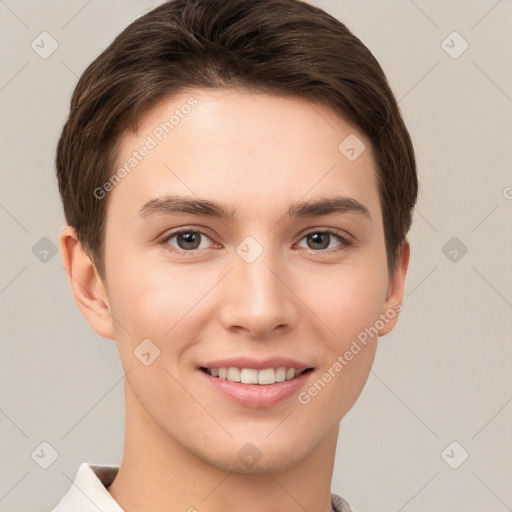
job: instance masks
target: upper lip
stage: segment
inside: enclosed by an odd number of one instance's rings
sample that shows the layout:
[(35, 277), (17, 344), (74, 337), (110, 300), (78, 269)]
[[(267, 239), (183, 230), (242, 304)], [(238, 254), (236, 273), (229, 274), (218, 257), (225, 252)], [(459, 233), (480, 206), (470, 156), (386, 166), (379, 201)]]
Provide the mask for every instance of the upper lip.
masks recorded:
[(256, 359), (249, 357), (241, 357), (237, 358), (229, 358), (206, 362), (199, 366), (203, 368), (226, 368), (231, 367), (256, 369), (261, 370), (269, 368), (276, 368), (280, 367), (293, 368), (300, 370), (304, 370), (309, 368), (313, 368), (313, 366), (303, 362), (286, 357), (273, 357), (262, 359)]

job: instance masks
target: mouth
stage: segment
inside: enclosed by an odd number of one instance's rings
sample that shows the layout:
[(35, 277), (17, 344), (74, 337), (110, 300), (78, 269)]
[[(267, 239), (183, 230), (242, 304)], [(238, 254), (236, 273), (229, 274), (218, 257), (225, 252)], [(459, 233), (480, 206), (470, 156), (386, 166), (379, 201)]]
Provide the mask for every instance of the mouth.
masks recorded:
[(222, 380), (226, 380), (230, 382), (252, 385), (259, 385), (264, 386), (294, 380), (306, 373), (313, 371), (313, 368), (290, 368), (282, 367), (261, 369), (230, 367), (214, 368), (200, 367), (200, 370), (212, 377)]

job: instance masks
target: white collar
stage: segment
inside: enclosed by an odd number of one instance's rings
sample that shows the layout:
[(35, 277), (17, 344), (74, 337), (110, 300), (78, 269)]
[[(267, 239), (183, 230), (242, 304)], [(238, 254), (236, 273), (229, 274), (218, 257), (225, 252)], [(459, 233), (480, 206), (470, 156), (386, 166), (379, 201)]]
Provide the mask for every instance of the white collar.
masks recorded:
[[(106, 489), (112, 483), (116, 476), (120, 466), (112, 465), (102, 465), (92, 464), (84, 462), (80, 465), (73, 483), (65, 495), (51, 512), (125, 512)], [(337, 512), (352, 512), (349, 504), (341, 497), (331, 492), (331, 498), (332, 504)]]
[(97, 465), (84, 462), (80, 465), (72, 485), (67, 492), (51, 512), (125, 512), (106, 489), (114, 479), (118, 472), (119, 466), (109, 465)]

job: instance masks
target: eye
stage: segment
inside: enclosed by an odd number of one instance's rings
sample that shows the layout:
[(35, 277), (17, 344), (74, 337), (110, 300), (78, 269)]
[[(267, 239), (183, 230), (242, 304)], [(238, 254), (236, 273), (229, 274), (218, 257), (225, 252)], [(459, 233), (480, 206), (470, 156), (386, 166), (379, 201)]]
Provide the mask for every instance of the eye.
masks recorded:
[[(201, 230), (186, 228), (171, 232), (163, 238), (160, 243), (164, 245), (172, 251), (182, 254), (186, 254), (193, 255), (196, 251), (211, 248), (207, 243), (203, 243), (205, 239), (212, 241), (209, 236)], [(317, 252), (328, 252), (345, 249), (353, 245), (352, 240), (348, 237), (343, 235), (339, 232), (331, 229), (319, 230), (307, 232), (301, 240), (306, 240), (307, 248)], [(338, 245), (334, 247), (329, 247), (334, 238), (338, 241)], [(175, 245), (170, 242), (175, 239)]]
[[(175, 231), (166, 236), (160, 243), (171, 246), (171, 250), (181, 253), (189, 253), (201, 249), (209, 248), (203, 245), (201, 238), (205, 238), (210, 239), (205, 232), (194, 229), (182, 229), (178, 231)], [(177, 247), (170, 243), (175, 237), (176, 240)]]
[[(344, 236), (339, 232), (334, 230), (329, 229), (327, 230), (317, 230), (306, 233), (302, 239), (306, 239), (307, 247), (315, 251), (326, 252), (330, 252), (331, 249), (337, 250), (341, 249), (342, 250), (353, 245), (353, 242), (348, 237)], [(336, 238), (339, 242), (338, 247), (328, 247), (332, 241), (332, 237)], [(329, 251), (325, 251), (325, 249), (329, 249)]]

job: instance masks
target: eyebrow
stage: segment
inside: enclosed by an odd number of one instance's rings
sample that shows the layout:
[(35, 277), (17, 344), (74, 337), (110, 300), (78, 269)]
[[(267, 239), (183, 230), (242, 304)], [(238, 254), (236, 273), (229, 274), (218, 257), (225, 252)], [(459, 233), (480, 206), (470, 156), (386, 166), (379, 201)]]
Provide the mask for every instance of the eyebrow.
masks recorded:
[[(198, 198), (183, 196), (168, 195), (162, 197), (151, 199), (142, 206), (138, 212), (138, 217), (143, 218), (155, 215), (171, 215), (177, 213), (184, 213), (201, 216), (205, 216), (222, 219), (233, 220), (236, 213), (236, 208), (227, 206), (208, 200)], [(321, 198), (311, 201), (301, 201), (291, 204), (285, 216), (297, 218), (309, 218), (330, 215), (350, 213), (357, 213), (372, 221), (368, 208), (354, 198), (339, 196)]]

